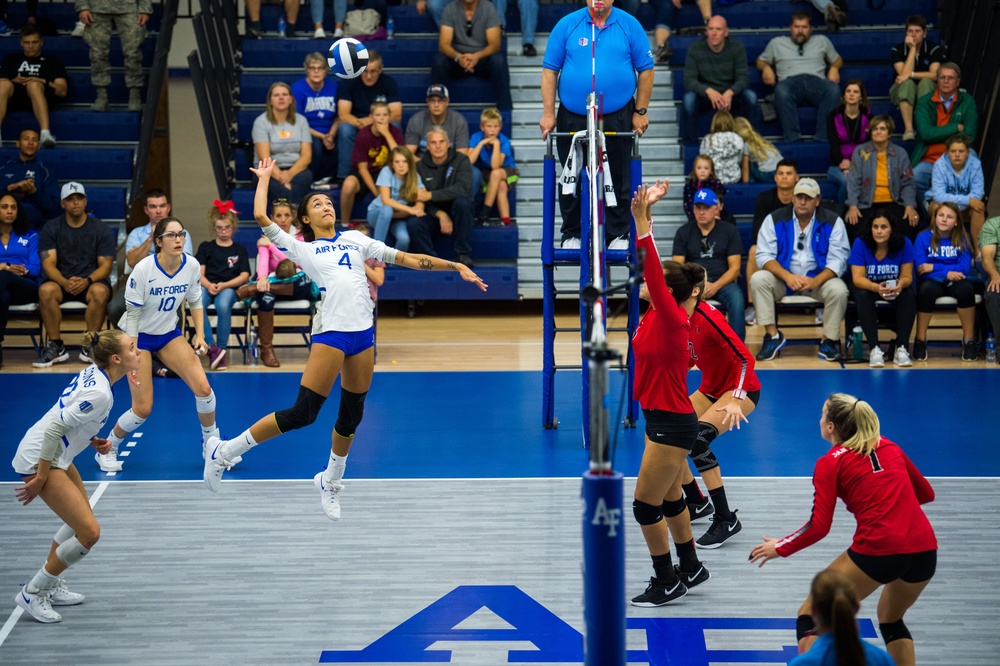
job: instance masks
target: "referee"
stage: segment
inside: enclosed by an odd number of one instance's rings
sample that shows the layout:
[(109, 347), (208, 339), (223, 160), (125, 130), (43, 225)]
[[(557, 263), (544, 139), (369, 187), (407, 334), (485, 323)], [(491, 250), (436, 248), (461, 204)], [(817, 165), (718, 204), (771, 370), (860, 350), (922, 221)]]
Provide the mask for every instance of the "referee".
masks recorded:
[[(604, 131), (644, 133), (649, 124), (647, 112), (654, 80), (654, 63), (646, 33), (636, 18), (622, 10), (613, 9), (613, 0), (587, 0), (587, 6), (562, 18), (550, 33), (542, 65), (542, 83), (543, 115), (539, 124), (544, 139), (551, 131), (568, 132), (585, 130), (587, 126), (586, 109), (587, 97), (594, 89), (598, 97), (598, 112), (603, 114)], [(608, 137), (606, 144), (617, 206), (607, 208), (605, 215), (605, 235), (609, 249), (626, 249), (629, 228), (630, 174), (629, 166), (631, 143), (623, 138)], [(576, 195), (560, 195), (562, 247), (579, 248), (581, 217), (579, 190)], [(570, 137), (558, 137), (557, 146), (560, 161), (567, 161), (571, 144)], [(554, 111), (557, 86), (560, 102), (558, 114)], [(592, 88), (592, 56), (596, 60), (594, 84)]]

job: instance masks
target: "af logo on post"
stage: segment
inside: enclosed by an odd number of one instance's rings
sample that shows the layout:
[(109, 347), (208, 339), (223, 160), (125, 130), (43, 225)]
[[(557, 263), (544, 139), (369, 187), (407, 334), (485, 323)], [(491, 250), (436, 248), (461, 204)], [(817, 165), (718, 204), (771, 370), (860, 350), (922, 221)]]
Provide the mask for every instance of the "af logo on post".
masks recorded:
[(603, 497), (598, 499), (591, 522), (593, 526), (603, 525), (608, 527), (607, 537), (612, 538), (617, 536), (617, 529), (621, 522), (621, 509), (608, 509), (607, 505)]

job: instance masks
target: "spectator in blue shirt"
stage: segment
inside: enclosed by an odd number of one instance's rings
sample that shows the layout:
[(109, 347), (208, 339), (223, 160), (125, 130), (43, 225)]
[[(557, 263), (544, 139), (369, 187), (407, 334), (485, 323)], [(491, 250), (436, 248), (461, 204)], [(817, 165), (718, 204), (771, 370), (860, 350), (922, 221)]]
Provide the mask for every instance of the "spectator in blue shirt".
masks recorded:
[(962, 212), (962, 221), (971, 228), (974, 249), (978, 247), (978, 236), (985, 222), (986, 207), (984, 203), (985, 181), (980, 159), (971, 153), (970, 139), (963, 135), (955, 135), (946, 140), (946, 153), (938, 158), (933, 167), (931, 189), (926, 198), (933, 200), (929, 205), (930, 216), (933, 220), (937, 204), (949, 201), (956, 204)]
[(915, 245), (915, 260), (918, 277), (917, 304), (917, 327), (914, 345), (914, 360), (927, 360), (926, 342), (929, 325), (934, 312), (936, 299), (943, 296), (954, 297), (957, 302), (957, 312), (963, 332), (963, 361), (975, 361), (979, 353), (974, 342), (975, 292), (972, 284), (966, 277), (972, 262), (972, 245), (970, 236), (961, 222), (961, 210), (952, 202), (946, 202), (937, 207), (930, 229), (918, 235)]
[(913, 365), (908, 350), (908, 342), (916, 314), (916, 297), (914, 288), (914, 249), (911, 242), (903, 233), (902, 222), (881, 208), (875, 210), (870, 220), (863, 226), (859, 237), (854, 241), (848, 261), (851, 271), (858, 319), (870, 348), (870, 367), (883, 367), (885, 356), (878, 342), (876, 302), (880, 300), (888, 303), (895, 316), (895, 339), (889, 344), (889, 355), (900, 368)]
[(497, 108), (488, 108), (481, 113), (480, 130), (473, 134), (470, 140), (470, 152), (469, 157), (474, 169), (478, 169), (486, 183), (483, 209), (477, 219), (477, 224), (485, 224), (488, 214), (495, 202), (502, 226), (508, 226), (512, 223), (508, 195), (509, 190), (519, 178), (512, 154), (513, 150), (509, 138), (502, 134), (502, 116)]
[(2, 345), (10, 306), (34, 303), (38, 302), (38, 287), (41, 277), (41, 266), (38, 251), (38, 234), (31, 229), (27, 218), (14, 196), (10, 194), (3, 194), (0, 198), (0, 368), (3, 367)]
[[(649, 123), (647, 112), (654, 80), (654, 64), (645, 30), (632, 15), (613, 7), (614, 0), (587, 0), (587, 6), (564, 16), (550, 33), (543, 61), (542, 84), (543, 115), (539, 124), (543, 139), (554, 130), (561, 133), (586, 130), (587, 95), (595, 91), (602, 100), (605, 132), (645, 132)], [(606, 149), (616, 203), (605, 210), (605, 237), (609, 249), (624, 249), (628, 247), (631, 196), (630, 167), (631, 141), (620, 137), (608, 139)], [(576, 192), (560, 196), (562, 247), (580, 248), (581, 215), (578, 178)], [(570, 159), (571, 143), (570, 137), (559, 137), (556, 141), (560, 160)], [(596, 71), (592, 78), (592, 54), (596, 56)], [(557, 87), (560, 104), (557, 116), (555, 105)]]
[(0, 193), (10, 193), (15, 196), (27, 215), (31, 228), (38, 230), (51, 218), (58, 215), (60, 208), (58, 195), (59, 185), (54, 173), (37, 159), (40, 139), (38, 131), (28, 128), (21, 131), (15, 144), (18, 148), (19, 154), (0, 167)]
[(337, 84), (334, 78), (326, 78), (329, 67), (325, 57), (317, 51), (305, 56), (304, 66), (306, 75), (291, 86), (296, 109), (307, 121), (312, 139), (312, 158), (310, 170), (318, 185), (328, 185), (336, 175), (337, 166), (336, 155), (336, 139), (340, 121), (338, 117), (336, 96)]

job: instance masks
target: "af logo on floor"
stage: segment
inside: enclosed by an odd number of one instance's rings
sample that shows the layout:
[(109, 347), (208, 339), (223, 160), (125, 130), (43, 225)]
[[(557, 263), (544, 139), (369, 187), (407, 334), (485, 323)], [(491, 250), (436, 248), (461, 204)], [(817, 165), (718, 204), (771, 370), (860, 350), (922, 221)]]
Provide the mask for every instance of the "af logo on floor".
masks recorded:
[[(506, 663), (583, 663), (583, 637), (578, 631), (515, 586), (459, 586), (361, 650), (327, 650), (320, 655), (320, 663), (451, 663), (451, 649), (430, 649), (434, 644), (467, 642), (530, 643), (535, 649), (508, 649)], [(748, 631), (785, 632), (790, 640), (794, 640), (795, 618), (627, 618), (628, 629), (645, 631), (647, 650), (629, 650), (628, 662), (656, 666), (707, 666), (711, 663), (786, 663), (798, 653), (795, 645), (784, 645), (772, 650), (739, 649)], [(485, 607), (512, 627), (497, 629), (463, 628), (462, 624)], [(728, 630), (741, 633), (729, 647), (709, 649), (705, 639), (707, 629), (716, 637)], [(862, 638), (877, 638), (875, 628), (870, 619), (861, 619), (860, 624)], [(713, 644), (725, 643), (717, 637)]]

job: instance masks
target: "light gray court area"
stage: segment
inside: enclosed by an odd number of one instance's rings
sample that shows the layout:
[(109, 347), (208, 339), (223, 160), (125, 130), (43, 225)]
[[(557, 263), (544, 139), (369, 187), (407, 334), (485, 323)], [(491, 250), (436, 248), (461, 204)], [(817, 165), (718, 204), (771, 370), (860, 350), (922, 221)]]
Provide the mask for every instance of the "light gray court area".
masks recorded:
[[(337, 524), (326, 519), (310, 481), (226, 482), (216, 497), (197, 482), (111, 482), (95, 504), (103, 535), (89, 556), (65, 575), (71, 588), (88, 596), (81, 606), (59, 608), (64, 620), (45, 626), (15, 610), (14, 595), (42, 564), (58, 522), (41, 502), (22, 508), (13, 498), (13, 483), (0, 484), (0, 636), (0, 665), (74, 664), (212, 665), (349, 663), (416, 664), (425, 648), (448, 663), (472, 666), (575, 662), (528, 659), (524, 655), (546, 648), (521, 639), (531, 631), (558, 654), (572, 653), (574, 636), (582, 629), (579, 479), (349, 480), (342, 496), (344, 518)], [(670, 660), (629, 663), (766, 663), (753, 658), (754, 650), (779, 650), (794, 643), (794, 631), (767, 630), (767, 619), (793, 620), (813, 576), (849, 544), (855, 521), (840, 505), (831, 534), (824, 541), (790, 558), (773, 561), (758, 569), (746, 561), (750, 548), (762, 535), (782, 537), (807, 521), (813, 492), (808, 478), (732, 479), (726, 482), (731, 502), (743, 522), (743, 532), (719, 550), (700, 552), (713, 577), (678, 603), (655, 609), (627, 608), (627, 617), (669, 630), (682, 618), (736, 618), (742, 628), (703, 628), (670, 637)], [(938, 574), (905, 620), (916, 641), (918, 663), (946, 666), (997, 665), (1000, 653), (1000, 576), (996, 573), (1000, 539), (989, 522), (1000, 502), (1000, 486), (995, 479), (931, 479), (938, 499), (926, 507), (940, 542)], [(625, 516), (628, 597), (641, 592), (652, 571), (641, 535), (630, 514)], [(684, 661), (698, 651), (747, 651), (743, 661)], [(647, 650), (647, 629), (629, 629), (629, 650)], [(875, 620), (876, 598), (865, 600), (859, 618)], [(467, 640), (470, 632), (478, 636), (511, 640)], [(372, 644), (387, 651), (375, 661)], [(625, 480), (627, 499), (635, 480)], [(708, 523), (695, 523), (697, 537)], [(358, 661), (345, 661), (351, 655), (368, 655)]]

